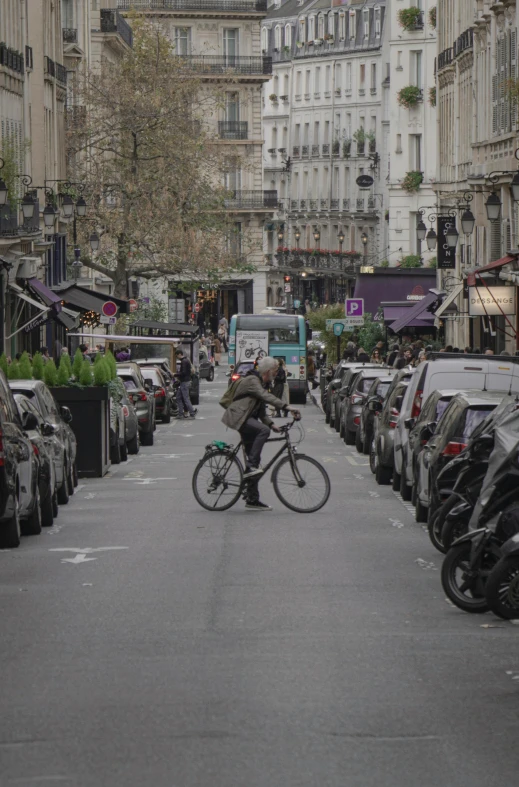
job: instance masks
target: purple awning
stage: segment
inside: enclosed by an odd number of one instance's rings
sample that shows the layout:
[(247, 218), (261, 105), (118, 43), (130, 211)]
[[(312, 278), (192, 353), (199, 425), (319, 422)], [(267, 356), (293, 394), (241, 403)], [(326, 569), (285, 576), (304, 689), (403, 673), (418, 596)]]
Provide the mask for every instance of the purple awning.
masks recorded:
[(427, 315), (430, 314), (429, 326), (434, 323), (434, 316), (427, 311), (428, 307), (438, 300), (438, 291), (434, 292), (428, 292), (426, 296), (415, 304), (412, 308), (406, 308), (401, 316), (389, 326), (394, 333), (400, 332), (403, 328), (412, 326), (415, 320), (422, 320), (427, 319)]
[(397, 320), (401, 318), (406, 318), (405, 327), (417, 327), (430, 328), (434, 327), (434, 315), (427, 313), (421, 317), (423, 318), (409, 320), (405, 315), (409, 315), (413, 308), (414, 307), (402, 306), (383, 306), (384, 318), (384, 323), (389, 326)]
[(34, 294), (38, 295), (45, 305), (53, 307), (56, 312), (60, 312), (62, 308), (61, 297), (58, 296), (47, 287), (42, 282), (35, 278), (32, 278), (27, 281), (27, 284)]
[(418, 303), (432, 288), (436, 287), (436, 274), (435, 270), (416, 269), (395, 269), (375, 269), (375, 274), (358, 274), (356, 281), (354, 298), (364, 298), (364, 313), (370, 313), (374, 319), (383, 302), (403, 302)]

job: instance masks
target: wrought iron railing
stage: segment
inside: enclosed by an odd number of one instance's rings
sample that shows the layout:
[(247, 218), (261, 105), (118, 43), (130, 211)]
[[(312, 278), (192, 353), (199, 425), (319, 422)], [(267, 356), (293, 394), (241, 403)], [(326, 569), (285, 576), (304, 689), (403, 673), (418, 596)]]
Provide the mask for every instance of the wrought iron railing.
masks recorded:
[(133, 8), (138, 11), (143, 11), (147, 10), (154, 11), (219, 11), (223, 13), (228, 12), (266, 12), (267, 8), (267, 0), (118, 0), (117, 5), (119, 10), (129, 10)]
[(256, 209), (277, 208), (278, 204), (277, 190), (269, 190), (265, 191), (255, 190), (237, 190), (230, 192), (229, 196), (225, 198), (224, 203), (225, 208), (230, 209), (255, 210)]
[(322, 145), (322, 156), (329, 155), (330, 151), (330, 144), (328, 143), (326, 143)]
[(298, 201), (297, 199), (295, 200), (291, 200), (290, 202), (290, 206), (291, 210), (297, 210), (298, 208)]
[(198, 55), (178, 55), (188, 66), (199, 73), (212, 75), (232, 73), (244, 75), (270, 75), (272, 72), (272, 58), (263, 56)]
[(364, 211), (364, 205), (365, 203), (364, 198), (357, 198), (356, 201), (356, 210), (359, 211)]
[(300, 202), (300, 210), (302, 211), (307, 209), (307, 200), (305, 199), (301, 199)]
[(0, 43), (0, 64), (13, 71), (20, 73), (24, 73), (24, 58), (22, 53), (8, 47), (7, 47), (5, 43)]
[(303, 157), (305, 156), (309, 156), (309, 145), (303, 145), (301, 151)]
[(55, 63), (52, 59), (47, 56), (44, 56), (44, 73), (49, 75), (50, 76), (55, 77)]
[(328, 206), (328, 199), (324, 198), (321, 198), (320, 203), (321, 210), (327, 210)]
[(309, 209), (313, 211), (317, 211), (318, 201), (319, 200), (314, 199), (310, 199), (309, 202)]
[(437, 62), (437, 67), (438, 71), (452, 63), (453, 56), (453, 52), (452, 48), (447, 48), (442, 52), (438, 55)]
[(78, 39), (77, 33), (77, 29), (71, 28), (62, 28), (62, 37), (64, 43), (77, 43)]
[(116, 9), (101, 9), (100, 13), (101, 17), (101, 32), (106, 33), (117, 33), (129, 47), (133, 47), (133, 35), (131, 27), (121, 14)]
[(218, 131), (220, 139), (240, 140), (244, 140), (248, 139), (248, 121), (219, 121), (218, 126)]
[(56, 62), (55, 65), (55, 75), (57, 81), (63, 84), (67, 84), (67, 71), (65, 67), (61, 64)]
[(317, 145), (312, 145), (312, 156), (315, 157), (319, 156), (320, 147), (317, 143)]
[(344, 211), (349, 211), (350, 209), (350, 199), (348, 198), (343, 198), (342, 205)]
[(300, 155), (300, 146), (293, 146), (292, 151), (293, 158), (294, 157), (299, 157)]
[(464, 51), (473, 47), (473, 29), (469, 28), (463, 32), (453, 44), (453, 57), (457, 57)]
[(335, 199), (331, 199), (330, 208), (332, 211), (339, 210), (339, 208), (340, 200), (337, 198), (333, 198)]

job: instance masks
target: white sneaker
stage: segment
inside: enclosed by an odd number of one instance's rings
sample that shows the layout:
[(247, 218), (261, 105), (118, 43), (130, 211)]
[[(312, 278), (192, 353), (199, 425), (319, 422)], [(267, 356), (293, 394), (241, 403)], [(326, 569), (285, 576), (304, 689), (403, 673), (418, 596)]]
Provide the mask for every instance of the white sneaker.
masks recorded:
[(245, 480), (258, 476), (263, 474), (263, 469), (261, 465), (256, 468), (251, 468), (244, 473), (243, 478)]

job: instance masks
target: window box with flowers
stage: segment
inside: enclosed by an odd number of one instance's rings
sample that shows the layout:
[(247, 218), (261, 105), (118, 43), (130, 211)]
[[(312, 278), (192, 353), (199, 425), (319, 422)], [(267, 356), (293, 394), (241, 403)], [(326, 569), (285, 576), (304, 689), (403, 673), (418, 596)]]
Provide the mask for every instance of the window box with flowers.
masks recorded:
[(343, 142), (342, 149), (344, 159), (345, 158), (349, 158), (351, 155), (351, 148), (352, 140), (350, 139), (345, 139)]
[(303, 42), (299, 41), (296, 42), (296, 47), (299, 49), (303, 47), (304, 46)]
[(311, 40), (307, 42), (308, 47), (309, 46), (313, 46), (314, 42), (315, 41)]
[(283, 52), (286, 54), (290, 54), (291, 49), (290, 46), (286, 45), (284, 46), (283, 47)]
[(401, 183), (401, 185), (404, 191), (408, 193), (416, 193), (419, 189), (423, 181), (423, 173), (420, 171), (408, 171)]
[(430, 8), (428, 15), (428, 21), (431, 28), (436, 29), (437, 21), (437, 10), (436, 6), (434, 6)]
[(429, 88), (429, 103), (432, 107), (436, 107), (437, 97), (437, 90), (436, 86)]
[(400, 105), (408, 109), (417, 106), (423, 99), (423, 90), (413, 85), (409, 85), (400, 90), (397, 95), (397, 100)]
[(270, 94), (269, 96), (269, 100), (273, 103), (277, 103), (278, 99), (278, 98), (277, 94)]
[(317, 38), (314, 40), (314, 44), (317, 46), (318, 46), (322, 45), (323, 41), (323, 39)]
[(334, 38), (333, 34), (327, 33), (329, 34), (325, 34), (324, 39), (325, 41), (330, 42), (334, 40)]
[(423, 13), (419, 8), (413, 6), (399, 10), (397, 15), (400, 26), (407, 31), (411, 31), (423, 28)]

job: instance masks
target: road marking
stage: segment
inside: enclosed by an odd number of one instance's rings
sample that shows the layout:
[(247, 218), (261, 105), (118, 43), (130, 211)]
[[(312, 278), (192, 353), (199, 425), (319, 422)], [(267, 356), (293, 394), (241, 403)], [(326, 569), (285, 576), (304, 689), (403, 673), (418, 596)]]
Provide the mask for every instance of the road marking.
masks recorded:
[(427, 561), (421, 558), (417, 558), (414, 562), (418, 564), (418, 566), (424, 570), (431, 570), (436, 571), (438, 570), (434, 563), (432, 562)]
[(347, 455), (346, 458), (350, 463), (352, 465), (356, 467), (365, 467), (369, 466), (369, 462), (358, 462), (355, 456)]
[(324, 426), (325, 431), (329, 434), (334, 434), (335, 432), (335, 430), (333, 430), (327, 425)]
[(191, 456), (195, 455), (192, 453), (173, 454), (169, 454), (153, 453), (155, 454), (146, 455), (145, 459), (153, 459), (159, 457), (167, 459), (174, 459)]
[(89, 562), (97, 560), (97, 558), (88, 558), (85, 554), (81, 553), (82, 554), (78, 554), (73, 558), (66, 558), (61, 560), (61, 563), (65, 563), (78, 564), (86, 562)]
[(370, 491), (369, 494), (369, 496), (374, 498), (378, 498), (381, 496), (376, 492)]
[(326, 457), (322, 459), (323, 463), (337, 463), (338, 460), (334, 459), (330, 457)]
[(126, 478), (126, 477), (121, 480), (133, 481), (135, 484), (142, 485), (149, 485), (154, 484), (159, 481), (164, 481), (179, 480), (175, 477), (163, 478)]
[(97, 493), (93, 492), (90, 492), (84, 496), (84, 499), (91, 499), (95, 498)]
[(400, 529), (404, 527), (404, 523), (397, 519), (389, 518), (388, 518), (393, 527)]

